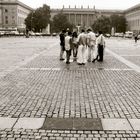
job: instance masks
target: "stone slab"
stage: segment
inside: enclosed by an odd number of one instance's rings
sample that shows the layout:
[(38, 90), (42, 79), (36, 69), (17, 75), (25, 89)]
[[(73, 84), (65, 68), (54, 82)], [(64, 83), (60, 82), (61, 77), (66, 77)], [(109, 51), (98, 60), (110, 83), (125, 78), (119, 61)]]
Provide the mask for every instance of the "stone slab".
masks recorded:
[(100, 119), (93, 119), (81, 118), (75, 119), (69, 118), (65, 119), (61, 118), (46, 118), (45, 122), (44, 123), (42, 128), (40, 129), (55, 130), (103, 130), (102, 126), (101, 121)]
[(53, 130), (72, 130), (73, 126), (73, 119), (68, 119), (54, 118), (46, 118), (46, 119), (43, 125), (42, 129)]
[(44, 122), (45, 118), (19, 118), (19, 119), (15, 125), (14, 128), (21, 129), (19, 128), (28, 129), (37, 129), (41, 128)]
[(16, 122), (17, 120), (17, 118), (8, 118), (0, 117), (0, 129), (12, 128)]
[(103, 128), (103, 130), (132, 130), (132, 128), (127, 120), (128, 119), (101, 119)]
[(81, 118), (79, 119), (74, 119), (73, 122), (73, 129), (76, 130), (103, 130), (101, 122), (101, 120), (96, 118), (97, 119), (93, 118), (95, 119), (89, 119)]
[(134, 130), (140, 130), (140, 119), (128, 119), (130, 123)]

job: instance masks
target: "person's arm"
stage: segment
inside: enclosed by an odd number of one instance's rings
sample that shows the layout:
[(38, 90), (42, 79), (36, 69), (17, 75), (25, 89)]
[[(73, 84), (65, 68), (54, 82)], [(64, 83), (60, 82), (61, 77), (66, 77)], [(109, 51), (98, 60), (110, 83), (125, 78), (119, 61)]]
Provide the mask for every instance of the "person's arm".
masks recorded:
[(80, 36), (81, 36), (79, 33), (77, 40), (77, 44), (80, 45), (80, 42), (79, 44), (80, 40)]

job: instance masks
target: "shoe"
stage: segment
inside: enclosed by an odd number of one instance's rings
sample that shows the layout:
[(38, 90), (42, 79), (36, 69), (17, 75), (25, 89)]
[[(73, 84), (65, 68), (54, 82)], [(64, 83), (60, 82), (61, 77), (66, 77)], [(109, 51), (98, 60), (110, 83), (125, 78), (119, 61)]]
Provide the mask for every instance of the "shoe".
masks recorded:
[(85, 65), (85, 63), (82, 63), (82, 65)]
[(97, 61), (102, 62), (104, 60), (99, 60), (101, 59), (97, 60)]
[(93, 59), (92, 63), (94, 63), (96, 59)]
[(70, 64), (70, 62), (66, 62), (66, 64)]
[(66, 60), (64, 58), (60, 58), (60, 61)]
[(82, 65), (82, 63), (77, 63), (78, 65)]

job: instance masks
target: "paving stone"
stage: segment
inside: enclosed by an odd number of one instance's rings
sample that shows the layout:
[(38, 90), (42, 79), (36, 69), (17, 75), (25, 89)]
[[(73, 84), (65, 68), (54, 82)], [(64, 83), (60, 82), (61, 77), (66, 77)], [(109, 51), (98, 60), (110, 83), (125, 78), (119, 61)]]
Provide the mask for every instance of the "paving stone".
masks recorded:
[[(87, 119), (83, 118), (75, 119), (68, 119), (52, 118), (47, 118), (45, 121), (43, 126), (42, 129), (49, 129), (54, 130), (52, 129), (61, 130), (103, 130), (102, 126), (101, 121), (100, 119)], [(89, 131), (84, 131), (86, 132), (91, 133), (90, 131), (88, 132)]]
[(103, 127), (103, 130), (132, 130), (132, 129), (129, 123), (126, 119), (101, 119)]
[[(74, 61), (68, 66), (63, 62), (59, 62), (59, 38), (29, 38), (28, 40), (24, 38), (2, 38), (0, 46), (0, 97), (1, 95), (0, 104), (0, 116), (2, 117), (23, 118), (21, 117), (38, 118), (52, 117), (59, 118), (87, 118), (96, 118), (113, 119), (117, 118), (132, 119), (139, 119), (140, 117), (139, 97), (140, 89), (140, 74), (134, 71), (140, 66), (140, 47), (133, 47), (133, 40), (127, 40), (111, 38), (107, 40), (107, 48), (118, 55), (138, 66), (130, 68), (128, 64), (126, 65), (117, 58), (117, 59), (113, 56), (105, 51), (104, 63), (88, 63), (84, 66), (78, 66)], [(34, 140), (36, 135), (39, 138), (43, 136), (47, 139), (63, 139), (67, 139), (68, 134), (70, 137), (68, 139), (73, 138), (78, 135), (83, 139), (92, 139), (87, 136), (93, 135), (93, 138), (97, 137), (98, 140), (103, 139), (113, 139), (117, 138), (134, 140), (139, 139), (140, 131), (83, 131), (79, 133), (76, 131), (60, 131), (48, 130), (42, 133), (41, 131), (35, 129), (26, 131), (26, 129), (10, 129), (0, 130), (0, 139), (6, 139), (7, 136), (12, 139), (19, 136), (19, 135), (25, 137), (17, 139), (30, 139)], [(19, 134), (15, 132), (21, 132)], [(115, 135), (115, 137), (111, 138), (111, 137)], [(77, 140), (80, 137), (76, 137)], [(84, 121), (83, 123), (85, 127)]]
[(129, 121), (134, 130), (140, 130), (140, 119), (129, 119)]
[(41, 128), (43, 124), (45, 119), (43, 118), (19, 118), (17, 122), (14, 127), (14, 128), (19, 129), (21, 128), (26, 129), (37, 129)]
[(17, 118), (9, 118), (5, 117), (7, 118), (3, 117), (0, 117), (0, 129), (12, 128), (16, 122), (17, 120)]
[(74, 119), (73, 122), (73, 129), (80, 130), (103, 130), (102, 126), (101, 121), (100, 119), (87, 119), (81, 118), (83, 119), (79, 118), (81, 119)]

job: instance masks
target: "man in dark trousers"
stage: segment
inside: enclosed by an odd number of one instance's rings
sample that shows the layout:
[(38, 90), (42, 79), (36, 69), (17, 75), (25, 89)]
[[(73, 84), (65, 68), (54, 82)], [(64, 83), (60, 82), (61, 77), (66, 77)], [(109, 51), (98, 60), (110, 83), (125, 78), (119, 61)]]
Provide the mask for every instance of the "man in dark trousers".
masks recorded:
[[(98, 55), (97, 59), (99, 60), (96, 61), (101, 61), (102, 63), (103, 59), (104, 52), (105, 44), (105, 38), (102, 33), (102, 31), (99, 31), (99, 35), (96, 41), (97, 46), (98, 50)], [(98, 58), (99, 56), (99, 59)]]
[(65, 35), (66, 31), (64, 30), (62, 30), (62, 31), (59, 36), (60, 36), (60, 48), (61, 46), (60, 51), (60, 60), (64, 60), (63, 56), (65, 49)]

